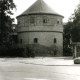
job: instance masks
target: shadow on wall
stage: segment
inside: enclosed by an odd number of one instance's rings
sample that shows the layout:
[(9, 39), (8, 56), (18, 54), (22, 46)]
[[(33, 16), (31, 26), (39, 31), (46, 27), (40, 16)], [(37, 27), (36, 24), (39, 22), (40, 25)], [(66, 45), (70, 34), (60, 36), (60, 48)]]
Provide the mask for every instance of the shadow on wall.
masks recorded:
[(47, 47), (39, 44), (32, 44), (30, 45), (26, 45), (26, 47), (24, 49), (24, 54), (25, 54), (30, 57), (30, 56), (34, 57), (35, 56), (45, 56), (43, 57), (48, 56), (62, 56), (62, 53), (60, 53), (60, 49), (61, 50), (59, 46), (59, 48), (56, 46)]
[(0, 56), (5, 57), (31, 57), (40, 56), (45, 57), (49, 57), (56, 56), (54, 57), (58, 56), (62, 56), (62, 54), (60, 52), (61, 48), (54, 45), (53, 47), (53, 45), (49, 47), (44, 46), (39, 44), (32, 44), (30, 45), (31, 44), (23, 46), (22, 45), (20, 46), (16, 46), (8, 48), (8, 49), (4, 47), (0, 48)]

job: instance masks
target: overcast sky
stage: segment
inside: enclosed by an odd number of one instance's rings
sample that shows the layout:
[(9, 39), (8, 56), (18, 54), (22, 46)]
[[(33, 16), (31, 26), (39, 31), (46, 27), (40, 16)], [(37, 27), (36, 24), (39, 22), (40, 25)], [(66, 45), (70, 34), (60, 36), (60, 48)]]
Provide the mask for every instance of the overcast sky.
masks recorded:
[[(74, 13), (74, 9), (75, 9), (79, 2), (79, 0), (44, 0), (50, 7), (58, 13), (64, 16), (63, 22), (67, 22), (69, 17), (72, 16), (70, 15)], [(14, 0), (15, 5), (16, 3), (17, 8), (16, 12), (15, 10), (14, 17), (15, 17), (22, 13), (23, 12), (33, 4), (36, 0)]]

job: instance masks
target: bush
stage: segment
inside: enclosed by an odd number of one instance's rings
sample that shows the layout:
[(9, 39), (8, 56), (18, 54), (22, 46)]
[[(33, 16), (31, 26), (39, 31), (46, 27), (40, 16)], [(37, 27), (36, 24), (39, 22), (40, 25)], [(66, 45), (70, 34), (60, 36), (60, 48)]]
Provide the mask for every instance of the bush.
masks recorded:
[(5, 49), (1, 49), (0, 52), (0, 56), (5, 57), (23, 57), (23, 48), (8, 48), (10, 49), (3, 48)]
[(72, 49), (70, 48), (64, 48), (63, 53), (64, 56), (72, 56), (73, 52), (72, 54)]

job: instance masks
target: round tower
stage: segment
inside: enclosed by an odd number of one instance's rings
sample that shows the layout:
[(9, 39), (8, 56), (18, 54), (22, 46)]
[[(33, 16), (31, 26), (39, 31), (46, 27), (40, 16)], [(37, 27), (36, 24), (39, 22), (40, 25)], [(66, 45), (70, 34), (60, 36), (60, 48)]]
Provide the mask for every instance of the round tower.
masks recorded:
[(63, 54), (63, 21), (62, 23), (63, 16), (57, 13), (53, 10), (42, 0), (37, 0), (36, 2), (21, 14), (22, 15), (17, 16), (18, 24), (17, 30), (18, 34), (18, 38), (19, 44), (25, 45), (29, 45), (33, 46), (35, 53), (37, 52), (37, 55), (40, 51), (40, 55), (45, 54), (43, 55), (48, 54), (50, 54), (52, 56), (62, 56)]

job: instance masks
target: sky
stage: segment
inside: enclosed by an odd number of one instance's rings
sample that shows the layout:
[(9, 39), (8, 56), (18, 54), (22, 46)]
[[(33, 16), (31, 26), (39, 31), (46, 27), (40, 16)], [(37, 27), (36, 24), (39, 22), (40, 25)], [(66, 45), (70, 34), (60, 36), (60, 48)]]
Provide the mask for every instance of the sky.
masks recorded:
[[(79, 0), (44, 0), (50, 7), (58, 13), (64, 16), (63, 22), (68, 22), (68, 20), (71, 15), (72, 13), (73, 15), (74, 11), (76, 8), (79, 2)], [(20, 15), (20, 14), (30, 7), (30, 6), (36, 1), (38, 0), (13, 0), (17, 8), (18, 9), (14, 11), (14, 15), (12, 17), (16, 18), (16, 16)], [(16, 24), (16, 21), (15, 22)]]

